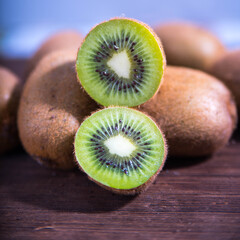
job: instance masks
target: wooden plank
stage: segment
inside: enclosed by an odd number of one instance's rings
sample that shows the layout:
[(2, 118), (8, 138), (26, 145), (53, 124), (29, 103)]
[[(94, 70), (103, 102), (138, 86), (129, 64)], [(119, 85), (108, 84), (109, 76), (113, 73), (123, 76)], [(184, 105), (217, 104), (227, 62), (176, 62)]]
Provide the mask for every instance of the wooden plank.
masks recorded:
[[(169, 158), (162, 172), (152, 186), (144, 193), (138, 196), (120, 196), (107, 191), (88, 180), (86, 176), (78, 170), (70, 171), (60, 171), (48, 169), (38, 164), (21, 149), (0, 157), (0, 239), (32, 239), (68, 239), (135, 239), (139, 240), (144, 239), (194, 239), (240, 240), (240, 136), (236, 134), (230, 144), (212, 157), (194, 159), (178, 158)], [(1, 60), (0, 63), (10, 68), (20, 76), (24, 75), (25, 60)]]
[(174, 163), (180, 159), (169, 159), (173, 162), (166, 165), (164, 170), (159, 176), (156, 182), (150, 187), (148, 191), (136, 197), (119, 196), (105, 190), (88, 180), (84, 174), (77, 170), (68, 172), (51, 170), (41, 166), (24, 153), (20, 152), (7, 155), (1, 158), (0, 173), (1, 186), (0, 184), (1, 202), (0, 213), (2, 239), (58, 239), (61, 235), (61, 239), (79, 239), (79, 235), (84, 239), (95, 237), (99, 239), (112, 239), (116, 238), (123, 239), (130, 237), (134, 239), (156, 239), (161, 238), (170, 239), (239, 239), (240, 233), (240, 161), (239, 157), (240, 147), (239, 143), (227, 147), (211, 158), (198, 160), (194, 163), (194, 159), (182, 159), (184, 167), (180, 168), (179, 163)]

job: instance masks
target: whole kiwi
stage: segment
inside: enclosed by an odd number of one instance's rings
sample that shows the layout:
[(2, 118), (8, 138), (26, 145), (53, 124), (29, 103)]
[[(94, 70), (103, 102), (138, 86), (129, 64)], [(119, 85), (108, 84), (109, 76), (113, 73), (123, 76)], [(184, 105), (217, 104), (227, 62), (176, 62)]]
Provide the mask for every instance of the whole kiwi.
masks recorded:
[(74, 142), (74, 136), (84, 118), (97, 108), (97, 104), (83, 91), (79, 85), (75, 72), (76, 51), (64, 50), (52, 52), (43, 58), (36, 67), (28, 79), (24, 87), (20, 103), (18, 115), (18, 123), (20, 138), (23, 145), (27, 152), (35, 159), (39, 162), (44, 164), (50, 167), (64, 169), (70, 169), (75, 166), (73, 154), (74, 150), (73, 144)]
[(162, 42), (166, 56), (168, 65), (172, 65), (183, 66), (202, 70), (207, 71), (214, 61), (225, 52), (225, 48), (222, 44), (216, 37), (206, 30), (193, 24), (185, 23), (167, 23), (162, 25), (159, 25), (154, 29), (160, 38)]
[(165, 134), (169, 147), (169, 154), (176, 156), (203, 156), (211, 154), (218, 150), (227, 143), (235, 127), (237, 119), (236, 106), (233, 100), (230, 92), (225, 85), (215, 78), (207, 74), (200, 71), (181, 67), (174, 67), (168, 66), (164, 74), (164, 82), (161, 88), (155, 97), (150, 100), (139, 107), (142, 111), (146, 112), (155, 119)]
[(238, 50), (232, 51), (225, 54), (218, 60), (214, 63), (211, 69), (211, 73), (218, 78), (224, 82), (229, 88), (232, 92), (235, 98), (236, 102), (238, 106), (238, 110), (240, 113), (240, 49)]
[(29, 75), (41, 59), (47, 54), (53, 51), (65, 49), (75, 49), (77, 55), (77, 51), (83, 39), (83, 36), (79, 33), (75, 31), (71, 30), (67, 30), (69, 31), (64, 31), (57, 33), (53, 35), (49, 38), (41, 45), (37, 51), (28, 62), (25, 73), (25, 76), (28, 77)]
[(18, 145), (19, 141), (17, 130), (17, 109), (18, 109), (21, 87), (20, 81), (16, 75), (9, 70), (3, 67), (0, 67), (0, 143), (1, 141), (0, 148), (0, 154), (4, 153), (12, 149)]

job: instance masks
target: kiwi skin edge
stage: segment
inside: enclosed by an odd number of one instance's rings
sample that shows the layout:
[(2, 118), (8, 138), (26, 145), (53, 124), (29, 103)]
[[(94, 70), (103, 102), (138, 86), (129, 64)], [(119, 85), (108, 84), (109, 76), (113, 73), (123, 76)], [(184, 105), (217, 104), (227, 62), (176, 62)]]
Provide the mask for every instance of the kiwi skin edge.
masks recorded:
[(1, 141), (0, 149), (0, 154), (4, 153), (14, 148), (20, 143), (19, 140), (17, 128), (17, 113), (22, 87), (19, 79), (16, 75), (6, 68), (0, 66), (0, 143)]
[(79, 47), (80, 46), (83, 39), (83, 36), (79, 33), (72, 30), (68, 30), (60, 32), (54, 34), (48, 38), (41, 44), (39, 48), (35, 53), (30, 59), (27, 64), (25, 71), (25, 77), (27, 78), (37, 65), (44, 56), (54, 51), (57, 51), (67, 49), (72, 49), (76, 51), (76, 55)]
[(149, 114), (157, 123), (164, 132), (168, 141), (169, 151), (169, 155), (183, 157), (197, 157), (210, 155), (214, 153), (222, 147), (226, 145), (237, 123), (237, 115), (235, 103), (230, 92), (222, 82), (212, 76), (198, 70), (188, 68), (167, 66), (165, 73), (165, 80), (163, 86), (155, 97), (138, 107), (138, 109)]
[[(105, 22), (106, 22), (117, 19), (121, 19), (133, 21), (141, 25), (142, 25), (150, 31), (150, 32), (154, 37), (157, 42), (159, 47), (162, 54), (162, 76), (161, 81), (158, 88), (154, 94), (151, 98), (153, 98), (157, 93), (161, 87), (164, 81), (164, 71), (166, 67), (166, 56), (163, 47), (163, 45), (160, 39), (153, 29), (145, 23), (135, 19), (123, 17), (114, 17), (109, 20), (101, 22), (102, 23), (97, 24), (93, 27), (91, 29), (87, 35), (86, 35), (81, 44), (84, 43), (85, 40), (90, 32), (97, 26)], [(81, 82), (78, 76), (77, 71), (77, 67), (75, 64), (75, 69), (78, 81), (81, 85)], [(79, 50), (81, 47), (80, 45)], [(88, 94), (87, 91), (86, 93)], [(110, 107), (112, 106), (107, 106)]]
[[(112, 192), (116, 194), (123, 195), (134, 195), (139, 194), (145, 192), (152, 183), (153, 183), (157, 176), (163, 168), (166, 161), (167, 156), (168, 152), (168, 147), (166, 139), (164, 134), (152, 117), (147, 114), (143, 112), (143, 113), (151, 119), (156, 125), (160, 131), (161, 135), (162, 135), (164, 144), (164, 156), (161, 164), (159, 168), (156, 173), (152, 176), (143, 184), (135, 188), (129, 189), (120, 189), (112, 188), (101, 183), (92, 178), (86, 173), (85, 172), (77, 160), (75, 152), (74, 155), (75, 156), (74, 158), (75, 162), (78, 166), (81, 171), (85, 173), (90, 180), (94, 182), (101, 187)], [(100, 110), (102, 109), (100, 109), (96, 111), (91, 113), (91, 115)], [(114, 107), (115, 106), (111, 106), (107, 108)], [(87, 117), (85, 119), (89, 117), (87, 115)]]
[(211, 73), (212, 74), (226, 84), (232, 92), (235, 98), (238, 107), (238, 111), (240, 114), (240, 49), (238, 50), (228, 52), (225, 54), (215, 62), (211, 68), (210, 74)]

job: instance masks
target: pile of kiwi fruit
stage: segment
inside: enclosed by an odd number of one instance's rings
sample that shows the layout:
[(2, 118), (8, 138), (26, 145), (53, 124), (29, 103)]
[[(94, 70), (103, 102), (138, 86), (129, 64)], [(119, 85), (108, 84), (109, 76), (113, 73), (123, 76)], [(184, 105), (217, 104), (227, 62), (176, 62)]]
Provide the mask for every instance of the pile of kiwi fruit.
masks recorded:
[[(227, 51), (217, 38), (193, 25), (173, 24), (158, 26), (154, 29), (139, 21), (127, 18), (114, 18), (96, 25), (83, 39), (81, 33), (70, 31), (55, 34), (43, 44), (30, 60), (26, 69), (26, 80), (21, 96), (19, 107), (16, 100), (15, 117), (18, 110), (17, 124), (20, 140), (25, 150), (39, 163), (52, 168), (67, 170), (78, 167), (93, 181), (103, 188), (119, 194), (137, 194), (146, 190), (156, 178), (163, 167), (168, 154), (175, 156), (194, 157), (211, 155), (227, 144), (237, 124), (237, 110), (235, 99), (239, 105), (238, 94), (233, 90), (239, 86), (239, 70), (225, 63), (233, 59), (239, 62), (239, 52), (227, 55)], [(3, 128), (3, 121), (0, 121), (0, 137), (7, 140)], [(0, 105), (0, 114), (8, 118), (4, 106)], [(179, 44), (174, 42), (172, 35), (179, 35)], [(18, 139), (8, 134), (11, 140)], [(9, 126), (11, 120), (4, 120)], [(233, 91), (234, 96), (227, 86)]]

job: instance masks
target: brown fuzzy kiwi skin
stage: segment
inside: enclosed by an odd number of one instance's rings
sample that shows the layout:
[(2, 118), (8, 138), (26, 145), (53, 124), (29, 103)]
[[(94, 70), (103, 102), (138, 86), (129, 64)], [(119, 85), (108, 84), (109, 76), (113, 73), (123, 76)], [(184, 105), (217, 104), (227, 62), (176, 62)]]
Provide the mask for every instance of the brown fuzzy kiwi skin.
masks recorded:
[(227, 143), (236, 125), (237, 120), (236, 105), (229, 90), (217, 79), (207, 74), (200, 71), (187, 68), (167, 66), (165, 73), (165, 81), (157, 95), (154, 98), (138, 107), (139, 110), (146, 112), (153, 117), (165, 134), (168, 143), (170, 155), (194, 157), (211, 155)]
[(92, 111), (99, 107), (81, 88), (78, 83), (74, 69), (76, 55), (76, 51), (64, 50), (52, 52), (43, 58), (30, 76), (25, 84), (20, 102), (18, 114), (18, 126), (21, 141), (26, 151), (35, 159), (39, 162), (49, 167), (63, 169), (70, 169), (75, 167), (73, 152), (73, 148), (74, 136), (82, 121)]
[(0, 148), (0, 154), (4, 153), (12, 149), (18, 145), (19, 141), (17, 127), (17, 113), (19, 102), (21, 90), (21, 86), (19, 78), (13, 73), (9, 70), (3, 67), (0, 67), (0, 143), (1, 141)]
[[(156, 125), (159, 129), (163, 138), (164, 144), (164, 155), (162, 163), (156, 173), (148, 179), (148, 181), (141, 185), (135, 188), (129, 189), (120, 189), (112, 188), (101, 183), (90, 177), (83, 169), (79, 163), (76, 157), (76, 154), (74, 153), (75, 158), (74, 158), (76, 163), (81, 171), (85, 173), (89, 179), (101, 187), (116, 194), (123, 195), (134, 195), (139, 194), (145, 192), (154, 181), (155, 180), (157, 176), (163, 168), (167, 158), (168, 152), (168, 146), (167, 141), (164, 134), (157, 124), (156, 123), (154, 119), (146, 113), (144, 111), (143, 113), (151, 119)], [(94, 112), (93, 111), (91, 115), (100, 110), (102, 109), (98, 109), (98, 110)], [(106, 108), (110, 108), (115, 106), (110, 106)]]
[[(163, 83), (164, 79), (164, 70), (166, 66), (166, 56), (163, 47), (163, 45), (160, 39), (154, 30), (148, 25), (147, 24), (135, 19), (123, 17), (114, 17), (107, 21), (104, 21), (98, 24), (91, 28), (91, 29), (87, 35), (85, 37), (82, 42), (83, 43), (94, 28), (103, 23), (113, 20), (118, 20), (120, 19), (133, 21), (138, 23), (139, 24), (140, 24), (147, 28), (154, 37), (158, 44), (160, 50), (162, 54), (162, 78), (159, 86), (157, 90), (153, 96), (152, 97), (152, 98), (156, 95), (160, 88)], [(80, 78), (79, 80), (78, 73), (77, 76), (79, 82), (80, 84)], [(76, 68), (78, 66), (75, 66), (76, 72), (77, 73), (77, 69)], [(78, 50), (79, 51), (81, 47), (81, 45)]]
[(193, 24), (181, 22), (180, 23), (173, 22), (156, 26), (154, 29), (157, 34), (161, 40), (163, 45), (167, 60), (167, 63), (170, 65), (182, 66), (199, 69), (208, 72), (210, 68), (214, 61), (224, 54), (226, 50), (222, 43), (212, 34), (206, 30), (200, 27)]
[(240, 112), (240, 49), (234, 51), (228, 52), (215, 62), (212, 67), (210, 73), (214, 75), (214, 76), (218, 78), (226, 84), (232, 92), (235, 98), (238, 108), (239, 114)]
[(41, 45), (37, 51), (28, 62), (27, 65), (25, 72), (25, 77), (27, 78), (43, 57), (51, 52), (60, 50), (69, 49), (76, 50), (76, 53), (83, 39), (83, 36), (79, 33), (73, 30), (67, 30), (55, 34), (50, 37)]

